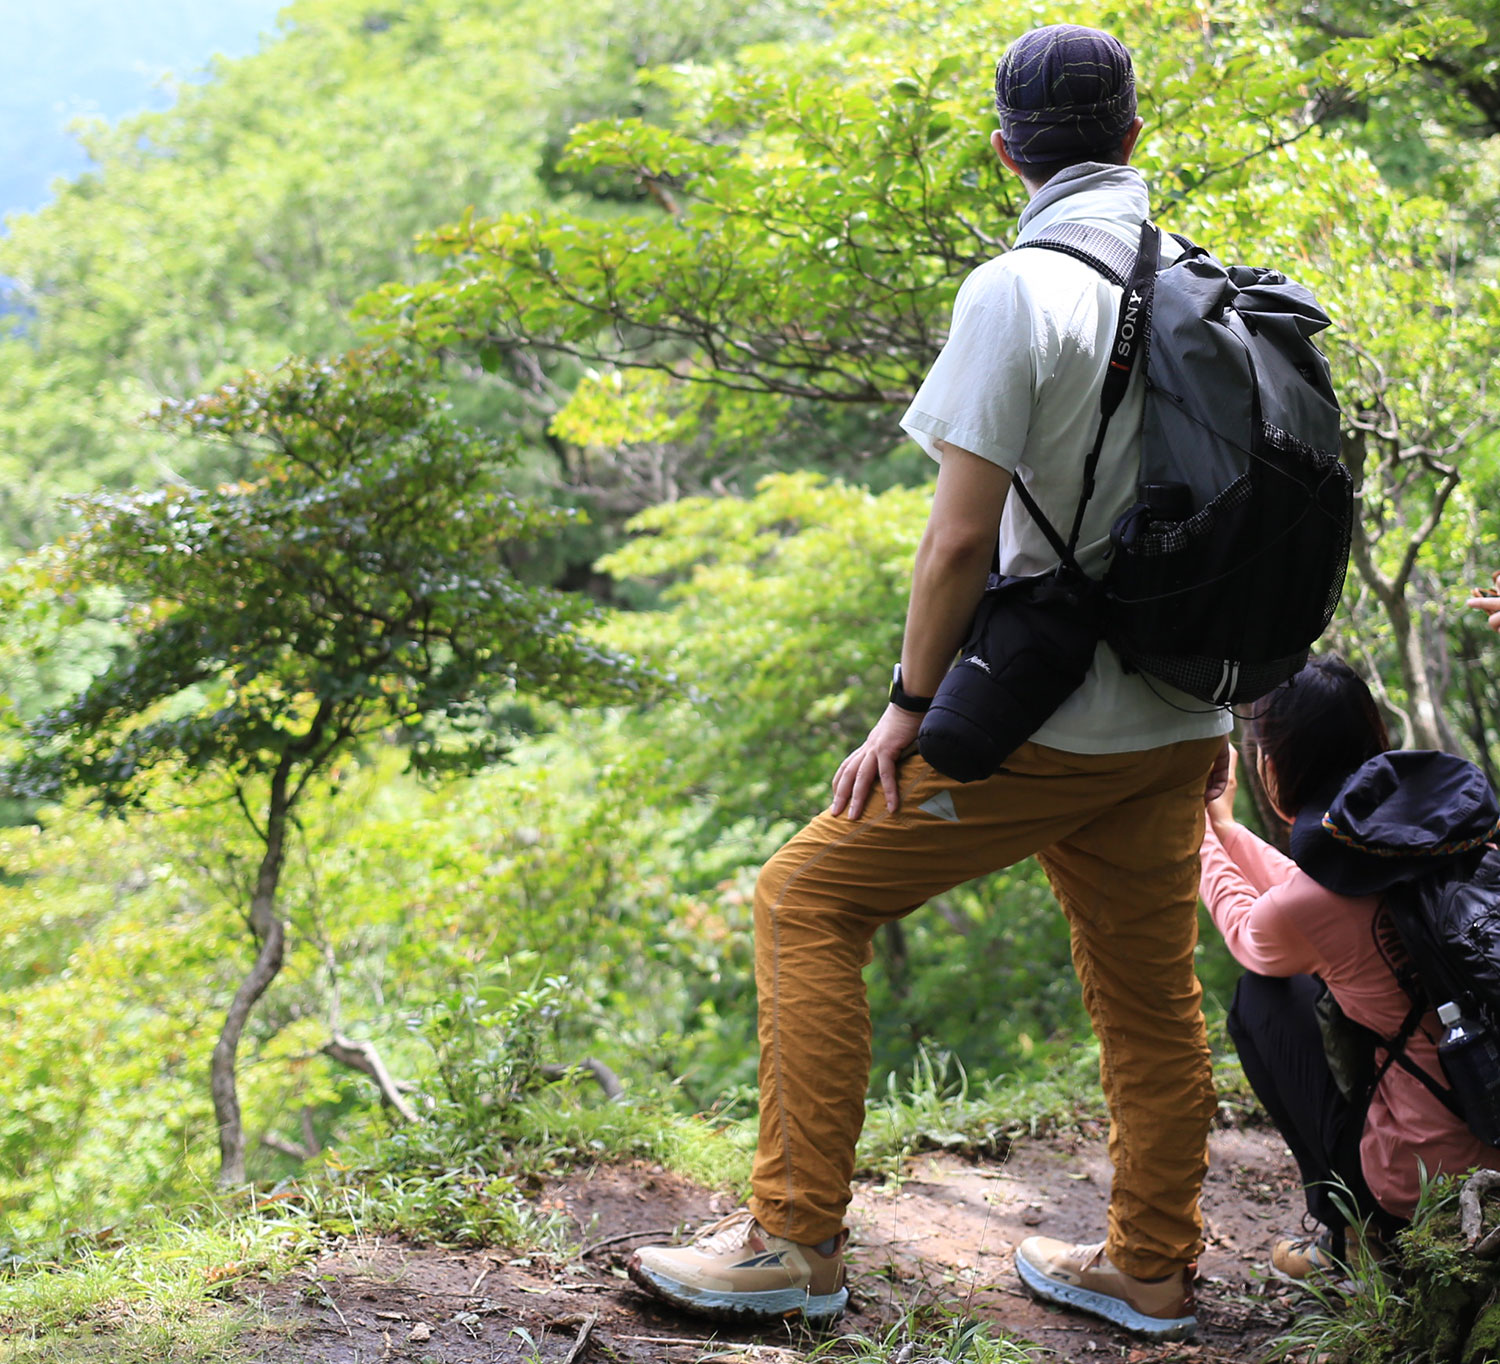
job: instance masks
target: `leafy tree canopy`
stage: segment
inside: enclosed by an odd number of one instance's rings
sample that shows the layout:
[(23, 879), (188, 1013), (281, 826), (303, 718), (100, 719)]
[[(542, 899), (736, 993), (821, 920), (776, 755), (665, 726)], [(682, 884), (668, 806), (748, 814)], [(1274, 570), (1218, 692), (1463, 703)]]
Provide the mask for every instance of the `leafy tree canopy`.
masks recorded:
[(43, 211), (10, 218), (0, 260), (24, 333), (0, 338), (0, 544), (29, 549), (58, 530), (54, 493), (157, 482), (179, 475), (205, 482), (239, 471), (213, 462), (226, 452), (138, 429), (135, 418), (165, 398), (181, 399), (228, 380), (241, 367), (269, 368), (289, 353), (328, 354), (357, 342), (346, 312), (351, 302), (378, 283), (424, 269), (412, 248), (413, 235), (475, 206), (488, 214), (533, 205), (549, 194), (577, 204), (594, 203), (593, 186), (551, 173), (556, 151), (578, 119), (625, 113), (648, 117), (661, 99), (637, 80), (642, 68), (684, 61), (739, 40), (782, 33), (799, 20), (792, 0), (668, 5), (576, 0), (560, 5), (533, 0), (418, 0), (384, 8), (356, 0), (299, 0), (283, 12), (281, 38), (250, 58), (220, 64), (212, 82), (183, 88), (173, 109), (87, 129), (84, 138), (96, 168), (66, 186)]
[(1495, 244), (1489, 224), (1441, 198), (1411, 194), (1389, 182), (1358, 144), (1347, 116), (1362, 102), (1400, 93), (1414, 64), (1475, 42), (1479, 29), (1452, 8), (1404, 13), (1400, 20), (1328, 41), (1309, 59), (1299, 31), (1250, 3), (1205, 11), (1184, 2), (1136, 14), (1060, 12), (1041, 2), (1021, 12), (900, 5), (847, 17), (834, 43), (759, 49), (735, 64), (663, 76), (677, 103), (670, 125), (614, 119), (577, 130), (566, 163), (650, 186), (648, 211), (601, 221), (558, 210), (462, 219), (425, 239), (445, 270), (432, 281), (387, 285), (362, 305), (380, 332), (499, 367), (521, 353), (569, 357), (599, 367), (553, 422), (576, 442), (669, 426), (695, 404), (682, 393), (699, 387), (771, 404), (883, 410), (890, 425), (940, 348), (957, 280), (1009, 244), (1025, 194), (995, 163), (987, 72), (1004, 39), (1030, 23), (1067, 18), (1118, 29), (1136, 52), (1148, 135), (1136, 159), (1155, 186), (1158, 216), (1232, 259), (1274, 263), (1314, 288), (1338, 323), (1328, 339), (1376, 547), (1358, 559), (1362, 580), (1388, 626), (1380, 664), (1398, 675), (1390, 694), (1416, 744), (1452, 742), (1441, 714), (1444, 662), (1425, 663), (1413, 564), (1433, 551), (1435, 526), (1500, 425), (1484, 343), (1500, 305), (1486, 261)]
[(423, 767), (493, 760), (506, 738), (480, 700), (517, 691), (579, 703), (630, 698), (643, 690), (644, 675), (577, 631), (586, 613), (577, 598), (520, 583), (506, 566), (508, 547), (557, 529), (571, 514), (519, 500), (499, 483), (505, 447), (461, 430), (416, 383), (410, 367), (384, 353), (356, 353), (334, 362), (289, 361), (267, 377), (254, 374), (207, 397), (163, 407), (162, 425), (245, 450), (249, 479), (208, 491), (184, 485), (129, 495), (102, 494), (79, 504), (84, 529), (12, 582), (12, 591), (117, 588), (134, 642), (75, 701), (28, 723), (29, 757), (10, 774), (18, 793), (43, 800), (70, 786), (93, 789), (108, 807), (144, 801), (163, 761), (245, 777), (276, 771), (290, 756), (314, 771), (325, 753), (398, 724), (407, 726), (413, 761)]
[[(894, 403), (911, 394), (941, 342), (953, 290), (960, 276), (1005, 248), (1026, 196), (998, 165), (987, 141), (995, 123), (984, 78), (1007, 35), (1063, 15), (1038, 2), (1020, 11), (893, 6), (843, 26), (835, 43), (759, 50), (731, 67), (703, 69), (672, 79), (677, 114), (670, 128), (630, 119), (586, 126), (575, 133), (566, 163), (652, 186), (656, 211), (600, 222), (558, 212), (465, 217), (425, 241), (447, 269), (435, 281), (382, 289), (365, 309), (423, 347), (460, 347), (490, 365), (518, 346), (661, 371), (686, 381), (834, 403)], [(1423, 21), (1328, 50), (1309, 71), (1250, 5), (1230, 7), (1210, 21), (1196, 5), (1182, 4), (1133, 23), (1109, 14), (1070, 10), (1065, 18), (1115, 26), (1132, 45), (1145, 78), (1142, 107), (1152, 129), (1141, 162), (1158, 184), (1167, 218), (1213, 218), (1249, 185), (1267, 177), (1294, 185), (1297, 159), (1269, 154), (1315, 136), (1324, 109), (1309, 95), (1321, 88), (1378, 89), (1401, 49), (1434, 44), (1454, 26)]]
[[(240, 1037), (252, 1010), (283, 966), (287, 927), (277, 904), (291, 820), (311, 781), (356, 744), (402, 725), (413, 764), (423, 770), (472, 769), (501, 755), (509, 735), (489, 703), (519, 691), (572, 704), (631, 699), (646, 691), (647, 675), (579, 631), (585, 612), (576, 597), (522, 584), (506, 567), (507, 547), (554, 529), (567, 515), (517, 499), (498, 482), (505, 449), (459, 428), (420, 386), (416, 368), (385, 352), (349, 354), (336, 362), (289, 361), (266, 378), (253, 373), (205, 398), (164, 407), (161, 421), (207, 438), (244, 446), (252, 478), (210, 492), (185, 486), (131, 495), (98, 495), (80, 508), (85, 526), (50, 557), (41, 576), (60, 595), (109, 583), (119, 590), (131, 641), (77, 699), (27, 722), (22, 753), (5, 774), (12, 794), (43, 801), (80, 787), (109, 810), (138, 805), (177, 772), (224, 780), (263, 847), (249, 899), (248, 925), (257, 945), (256, 961), (235, 994), (212, 1058), (211, 1078), (226, 1185), (245, 1178), (245, 1143), (235, 1072)], [(36, 574), (22, 570), (13, 590), (35, 590)]]

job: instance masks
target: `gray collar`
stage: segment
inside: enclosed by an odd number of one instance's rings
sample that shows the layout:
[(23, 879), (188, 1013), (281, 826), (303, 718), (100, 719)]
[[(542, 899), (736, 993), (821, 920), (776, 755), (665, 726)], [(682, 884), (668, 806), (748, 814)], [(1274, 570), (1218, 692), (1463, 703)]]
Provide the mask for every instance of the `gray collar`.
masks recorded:
[(1139, 171), (1132, 167), (1106, 163), (1084, 162), (1061, 171), (1046, 183), (1032, 198), (1018, 220), (1018, 229), (1023, 229), (1040, 214), (1061, 200), (1076, 194), (1098, 190), (1142, 193), (1146, 184)]

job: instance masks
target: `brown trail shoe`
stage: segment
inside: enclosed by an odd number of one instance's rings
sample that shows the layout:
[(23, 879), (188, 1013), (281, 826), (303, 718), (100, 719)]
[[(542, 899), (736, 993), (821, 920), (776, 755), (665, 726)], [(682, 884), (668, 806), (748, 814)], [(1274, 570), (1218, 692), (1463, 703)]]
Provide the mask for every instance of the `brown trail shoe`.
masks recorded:
[(1315, 1278), (1342, 1279), (1347, 1273), (1346, 1266), (1332, 1252), (1330, 1235), (1326, 1230), (1319, 1233), (1281, 1239), (1273, 1245), (1270, 1264), (1271, 1272), (1276, 1277), (1293, 1282), (1301, 1282)]
[(645, 1291), (691, 1313), (735, 1322), (770, 1321), (799, 1314), (811, 1321), (830, 1319), (842, 1313), (848, 1300), (842, 1252), (847, 1238), (847, 1230), (816, 1246), (802, 1245), (767, 1233), (747, 1209), (741, 1209), (700, 1231), (691, 1245), (683, 1247), (649, 1246), (638, 1248), (626, 1265), (631, 1279)]
[(1273, 1245), (1270, 1262), (1270, 1273), (1275, 1277), (1295, 1283), (1317, 1280), (1339, 1291), (1350, 1291), (1358, 1274), (1370, 1267), (1389, 1276), (1394, 1252), (1384, 1241), (1372, 1232), (1353, 1229), (1348, 1232), (1349, 1250), (1342, 1256), (1335, 1252), (1333, 1236), (1326, 1228), (1297, 1236), (1280, 1239)]
[(1025, 1239), (1016, 1250), (1016, 1268), (1025, 1286), (1039, 1298), (1105, 1319), (1135, 1334), (1153, 1339), (1174, 1340), (1191, 1338), (1196, 1332), (1190, 1270), (1182, 1270), (1157, 1280), (1135, 1278), (1115, 1268), (1105, 1255), (1105, 1244), (1075, 1245), (1040, 1236)]

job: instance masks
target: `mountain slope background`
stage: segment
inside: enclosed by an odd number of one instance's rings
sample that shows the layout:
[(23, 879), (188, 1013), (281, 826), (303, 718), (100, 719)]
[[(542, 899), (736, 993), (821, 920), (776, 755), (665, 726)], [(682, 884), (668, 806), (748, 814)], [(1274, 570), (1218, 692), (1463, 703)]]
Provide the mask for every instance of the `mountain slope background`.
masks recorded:
[(215, 57), (236, 58), (254, 51), (263, 36), (272, 32), (281, 0), (218, 0), (209, 6), (194, 0), (58, 0), (41, 6), (24, 0), (5, 0), (0, 9), (5, 41), (0, 44), (0, 215), (36, 210), (47, 200), (55, 177), (72, 178), (88, 169), (88, 154), (68, 126), (74, 119), (116, 119), (142, 110), (167, 108), (174, 96), (173, 82), (200, 80), (211, 74)]

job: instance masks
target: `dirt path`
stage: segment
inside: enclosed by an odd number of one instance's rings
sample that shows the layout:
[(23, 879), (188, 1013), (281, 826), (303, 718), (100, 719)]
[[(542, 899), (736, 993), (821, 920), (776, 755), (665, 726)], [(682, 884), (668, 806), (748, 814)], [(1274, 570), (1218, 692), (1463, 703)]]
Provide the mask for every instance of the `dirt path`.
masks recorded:
[[(920, 1156), (909, 1163), (902, 1181), (860, 1187), (851, 1213), (853, 1309), (840, 1321), (839, 1333), (877, 1336), (913, 1304), (947, 1303), (1052, 1351), (1051, 1359), (1077, 1364), (1113, 1359), (1241, 1364), (1291, 1316), (1284, 1288), (1261, 1272), (1273, 1234), (1296, 1226), (1301, 1207), (1290, 1159), (1276, 1134), (1261, 1130), (1215, 1132), (1204, 1200), (1207, 1248), (1199, 1266), (1199, 1339), (1194, 1345), (1148, 1347), (1109, 1326), (1041, 1305), (1018, 1289), (1010, 1262), (1014, 1245), (1035, 1230), (1075, 1241), (1101, 1236), (1110, 1172), (1102, 1137), (1067, 1137), (1018, 1142), (1004, 1161), (972, 1162), (954, 1156)], [(447, 1251), (374, 1240), (351, 1245), (263, 1292), (277, 1327), (256, 1341), (264, 1364), (604, 1364), (697, 1364), (799, 1359), (814, 1341), (801, 1326), (757, 1332), (696, 1323), (642, 1297), (624, 1277), (623, 1260), (639, 1234), (703, 1221), (729, 1210), (728, 1201), (671, 1175), (639, 1167), (607, 1167), (568, 1179), (543, 1195), (578, 1221), (585, 1254), (570, 1266), (490, 1251)]]

